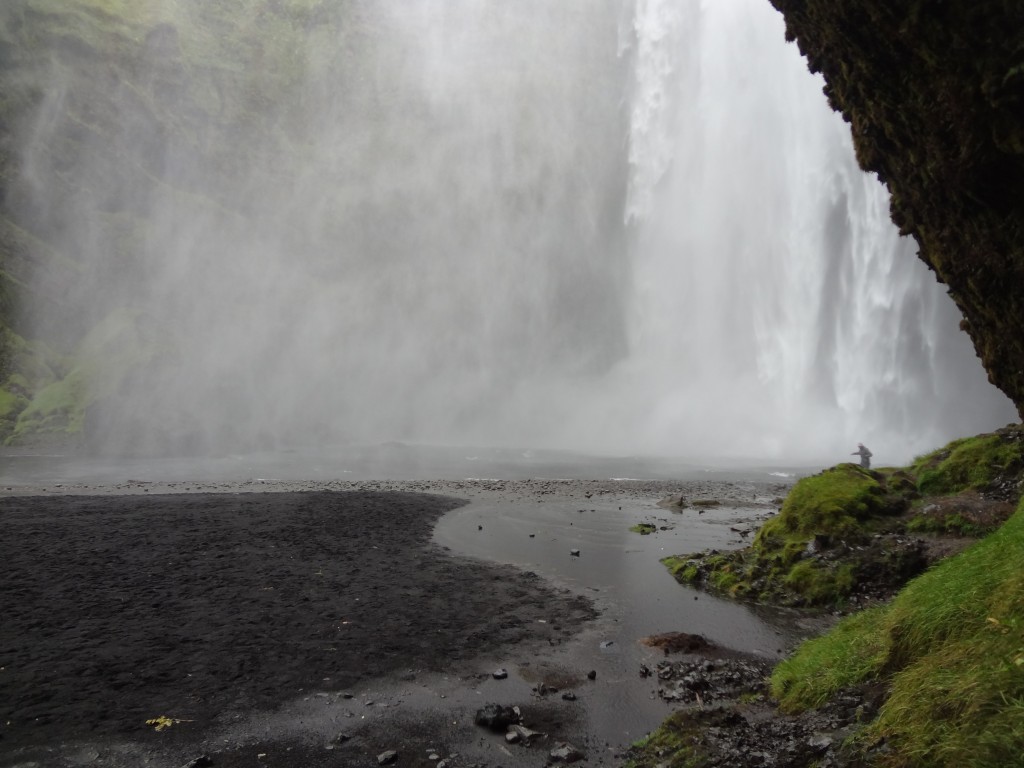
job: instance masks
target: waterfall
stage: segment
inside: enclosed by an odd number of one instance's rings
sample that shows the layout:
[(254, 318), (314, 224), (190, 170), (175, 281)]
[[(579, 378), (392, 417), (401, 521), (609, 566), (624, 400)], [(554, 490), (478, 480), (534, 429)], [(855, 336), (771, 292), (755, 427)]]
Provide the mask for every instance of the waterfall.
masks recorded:
[(664, 452), (674, 444), (710, 451), (765, 456), (840, 457), (860, 441), (877, 446), (888, 461), (901, 461), (947, 439), (1016, 420), (1008, 401), (988, 384), (967, 337), (958, 329), (958, 311), (916, 255), (915, 243), (899, 236), (888, 215), (888, 195), (877, 179), (858, 170), (847, 124), (825, 104), (820, 77), (810, 75), (794, 44), (785, 45), (783, 18), (763, 0), (721, 0), (681, 3), (670, 0), (637, 0), (631, 22), (623, 28), (622, 47), (634, 70), (629, 143), (630, 177), (627, 208), (634, 279), (629, 358), (622, 363), (623, 375), (649, 404), (632, 418), (647, 427)]
[(832, 111), (767, 0), (517, 0), (366, 0), (307, 17), (258, 0), (237, 4), (228, 36), (193, 33), (226, 12), (217, 5), (153, 2), (139, 16), (151, 26), (141, 58), (126, 69), (74, 59), (80, 49), (54, 37), (54, 50), (39, 50), (42, 100), (19, 134), (20, 178), (13, 192), (29, 229), (76, 269), (40, 268), (36, 288), (62, 302), (30, 309), (33, 326), (107, 359), (87, 372), (95, 396), (85, 421), (91, 446), (116, 453), (262, 450), (295, 445), (388, 440), (582, 449), (591, 451), (834, 463), (864, 441), (882, 462), (901, 462), (950, 438), (1014, 420), (1008, 401), (987, 383), (951, 303), (889, 221), (884, 188), (857, 169), (847, 127)]

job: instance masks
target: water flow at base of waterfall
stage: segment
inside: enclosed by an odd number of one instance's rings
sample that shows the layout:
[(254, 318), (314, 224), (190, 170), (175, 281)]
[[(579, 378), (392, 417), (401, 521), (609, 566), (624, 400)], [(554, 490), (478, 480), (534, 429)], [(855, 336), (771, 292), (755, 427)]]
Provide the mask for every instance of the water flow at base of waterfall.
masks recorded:
[[(32, 327), (106, 360), (90, 377), (93, 394), (84, 429), (91, 449), (118, 454), (202, 454), (386, 441), (585, 450), (600, 453), (752, 458), (834, 464), (864, 441), (883, 463), (899, 463), (952, 437), (993, 428), (1015, 418), (1010, 403), (987, 383), (952, 304), (889, 221), (886, 191), (857, 168), (847, 126), (833, 113), (794, 45), (785, 43), (782, 18), (763, 0), (595, 0), (498, 2), (489, 0), (351, 2), (269, 35), (262, 2), (240, 5), (230, 33), (210, 38), (206, 4), (151, 3), (146, 47), (132, 71), (104, 78), (71, 67), (58, 51), (45, 69), (45, 96), (21, 135), (19, 193), (39, 230), (77, 267), (74, 281), (40, 269), (38, 288), (63, 302), (30, 309)], [(71, 158), (56, 151), (71, 129), (109, 119), (117, 133), (79, 131)]]

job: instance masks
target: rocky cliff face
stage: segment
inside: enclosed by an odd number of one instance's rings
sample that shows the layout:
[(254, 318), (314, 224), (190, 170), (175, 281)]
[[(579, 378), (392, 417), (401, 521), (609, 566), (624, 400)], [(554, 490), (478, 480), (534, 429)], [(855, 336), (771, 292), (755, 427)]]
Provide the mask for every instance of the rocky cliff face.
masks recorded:
[(877, 173), (892, 193), (891, 214), (903, 233), (914, 236), (920, 246), (919, 257), (934, 270), (964, 314), (963, 328), (969, 333), (992, 382), (1006, 393), (1024, 417), (1024, 90), (1024, 4), (1010, 0), (980, 3), (969, 0), (920, 0), (895, 5), (887, 0), (770, 0), (785, 15), (788, 39), (797, 41), (812, 71), (824, 74), (829, 102), (850, 123), (860, 165)]

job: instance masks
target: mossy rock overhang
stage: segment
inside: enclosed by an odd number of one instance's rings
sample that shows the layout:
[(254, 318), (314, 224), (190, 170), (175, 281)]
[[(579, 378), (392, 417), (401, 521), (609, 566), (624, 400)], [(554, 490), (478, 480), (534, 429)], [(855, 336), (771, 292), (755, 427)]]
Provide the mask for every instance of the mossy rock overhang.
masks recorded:
[(859, 164), (876, 173), (891, 191), (891, 216), (903, 234), (913, 235), (920, 247), (919, 255), (945, 285), (964, 316), (962, 326), (970, 336), (992, 383), (1009, 396), (1024, 420), (1024, 101), (1024, 3), (1013, 1), (979, 3), (975, 0), (893, 3), (888, 0), (770, 0), (785, 17), (788, 39), (797, 41), (811, 71), (823, 74), (828, 101), (850, 124)]

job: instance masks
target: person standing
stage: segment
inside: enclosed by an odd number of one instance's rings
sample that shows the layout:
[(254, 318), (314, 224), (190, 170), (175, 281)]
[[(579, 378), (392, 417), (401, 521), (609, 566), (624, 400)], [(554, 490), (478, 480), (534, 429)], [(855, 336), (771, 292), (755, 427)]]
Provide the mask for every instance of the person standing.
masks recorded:
[(872, 456), (872, 452), (861, 443), (858, 443), (858, 450), (852, 453), (851, 455), (860, 455), (860, 466), (866, 469), (870, 469), (870, 460)]

